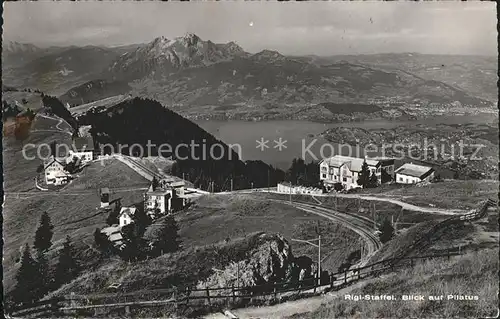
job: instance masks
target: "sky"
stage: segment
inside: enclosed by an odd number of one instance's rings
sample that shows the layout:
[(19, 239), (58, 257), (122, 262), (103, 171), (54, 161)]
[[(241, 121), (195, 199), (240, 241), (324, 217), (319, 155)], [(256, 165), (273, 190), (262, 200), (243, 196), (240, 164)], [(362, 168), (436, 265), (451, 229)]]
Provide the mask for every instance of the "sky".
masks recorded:
[(257, 52), (265, 49), (276, 50), (283, 54), (294, 55), (308, 55), (367, 54), (393, 52), (415, 52), (433, 54), (458, 54), (497, 55), (496, 2), (321, 2), (197, 2), (106, 2), (4, 2), (4, 40), (32, 43), (39, 46), (94, 45), (113, 46), (149, 42), (159, 36), (172, 38), (191, 33), (197, 34), (200, 38), (218, 43), (234, 41), (249, 52)]

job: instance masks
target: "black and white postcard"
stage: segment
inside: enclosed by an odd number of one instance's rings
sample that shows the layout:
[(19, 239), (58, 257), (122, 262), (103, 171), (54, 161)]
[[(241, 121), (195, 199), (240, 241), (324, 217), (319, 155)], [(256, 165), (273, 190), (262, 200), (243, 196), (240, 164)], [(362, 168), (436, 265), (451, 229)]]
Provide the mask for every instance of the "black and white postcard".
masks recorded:
[(3, 293), (4, 315), (11, 318), (257, 318), (268, 319), (393, 318), (498, 318), (499, 265), (498, 182), (499, 170), (498, 60), (496, 2), (337, 2), (203, 1), (185, 2), (133, 1), (37, 2), (4, 2), (2, 43)]

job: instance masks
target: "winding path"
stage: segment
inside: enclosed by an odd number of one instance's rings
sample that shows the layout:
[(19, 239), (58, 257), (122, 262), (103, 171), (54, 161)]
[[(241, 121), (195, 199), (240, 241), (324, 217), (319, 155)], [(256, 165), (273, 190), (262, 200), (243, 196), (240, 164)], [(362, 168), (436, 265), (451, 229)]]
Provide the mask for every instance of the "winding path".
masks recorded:
[(29, 132), (42, 132), (61, 133), (65, 133), (71, 135), (72, 135), (72, 132), (65, 130), (59, 126), (63, 123), (63, 122), (70, 127), (70, 125), (65, 121), (61, 118), (57, 117), (54, 117), (38, 113), (37, 113), (35, 118), (36, 120), (36, 117), (40, 117), (51, 120), (56, 121), (58, 122), (55, 126), (56, 129), (34, 129)]
[[(365, 200), (372, 201), (376, 201), (387, 202), (395, 204), (405, 209), (413, 211), (427, 213), (445, 215), (457, 215), (465, 213), (468, 210), (456, 209), (430, 208), (417, 206), (412, 204), (407, 203), (397, 199), (390, 198), (383, 196), (366, 195), (350, 194), (338, 194), (334, 195), (328, 194), (300, 194), (304, 196), (308, 195), (311, 196), (316, 200), (318, 199), (315, 197), (327, 197), (334, 198), (335, 196), (339, 198), (348, 198)], [(267, 188), (260, 188), (262, 189), (244, 190), (239, 190), (231, 192), (233, 193), (251, 193), (258, 192), (273, 193), (285, 195), (289, 195), (287, 193), (277, 192), (275, 188), (269, 191)], [(227, 193), (232, 193), (230, 192), (224, 192)]]

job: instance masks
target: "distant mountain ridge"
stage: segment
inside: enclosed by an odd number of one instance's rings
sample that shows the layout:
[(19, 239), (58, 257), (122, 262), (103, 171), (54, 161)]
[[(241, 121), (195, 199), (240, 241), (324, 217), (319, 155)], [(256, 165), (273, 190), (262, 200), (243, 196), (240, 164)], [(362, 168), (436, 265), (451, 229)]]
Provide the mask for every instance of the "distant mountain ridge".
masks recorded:
[[(173, 38), (159, 37), (148, 43), (114, 48), (91, 47), (71, 47), (48, 53), (19, 67), (7, 71), (4, 81), (11, 86), (11, 81), (26, 81), (33, 87), (42, 85), (42, 91), (59, 95), (63, 101), (78, 92), (76, 97), (85, 103), (118, 94), (130, 94), (154, 99), (186, 116), (214, 117), (224, 119), (253, 119), (278, 118), (295, 119), (320, 118), (328, 122), (332, 111), (321, 107), (324, 103), (359, 104), (376, 104), (384, 110), (412, 106), (415, 112), (456, 107), (474, 108), (492, 106), (490, 102), (470, 94), (460, 86), (414, 74), (404, 66), (413, 65), (408, 54), (372, 56), (373, 64), (365, 63), (365, 55), (355, 59), (347, 55), (337, 58), (312, 56), (300, 57), (285, 56), (276, 51), (266, 50), (253, 54), (246, 52), (234, 42), (218, 44), (201, 38), (194, 34)], [(106, 84), (83, 89), (86, 84), (94, 82)], [(450, 74), (435, 76), (447, 79), (454, 77)], [(390, 61), (395, 61), (395, 67), (390, 68)], [(481, 85), (475, 85), (476, 93)], [(21, 87), (19, 83), (12, 84)]]
[(15, 54), (32, 53), (42, 50), (38, 47), (32, 44), (26, 43), (20, 43), (16, 41), (7, 41), (2, 43), (2, 54), (9, 55)]
[(206, 66), (215, 63), (228, 60), (236, 56), (243, 56), (247, 54), (243, 49), (233, 42), (222, 44), (216, 44), (210, 41), (204, 41), (194, 34), (187, 34), (187, 35), (170, 40), (162, 36), (155, 39), (151, 42), (144, 45), (140, 46), (135, 50), (122, 55), (113, 63), (109, 69), (113, 76), (124, 76), (134, 78), (145, 76), (153, 72), (164, 73), (174, 72), (181, 68)]

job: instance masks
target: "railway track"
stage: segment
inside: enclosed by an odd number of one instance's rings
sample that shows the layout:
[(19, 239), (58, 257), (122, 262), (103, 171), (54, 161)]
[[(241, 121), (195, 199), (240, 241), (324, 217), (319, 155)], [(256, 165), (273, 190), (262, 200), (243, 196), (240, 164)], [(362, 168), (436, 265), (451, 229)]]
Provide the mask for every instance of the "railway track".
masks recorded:
[(132, 157), (119, 154), (115, 154), (115, 157), (130, 167), (142, 176), (149, 180), (150, 182), (155, 176), (158, 180), (164, 177), (163, 175), (151, 169), (142, 163), (138, 160)]
[(367, 251), (361, 259), (359, 263), (354, 266), (357, 267), (362, 267), (366, 265), (370, 258), (382, 245), (377, 235), (373, 231), (373, 223), (365, 219), (353, 215), (349, 215), (326, 208), (316, 206), (311, 204), (299, 202), (294, 202), (290, 203), (289, 201), (281, 200), (271, 200), (274, 201), (293, 206), (304, 211), (320, 216), (335, 222), (340, 223), (358, 234), (366, 243), (367, 247)]

